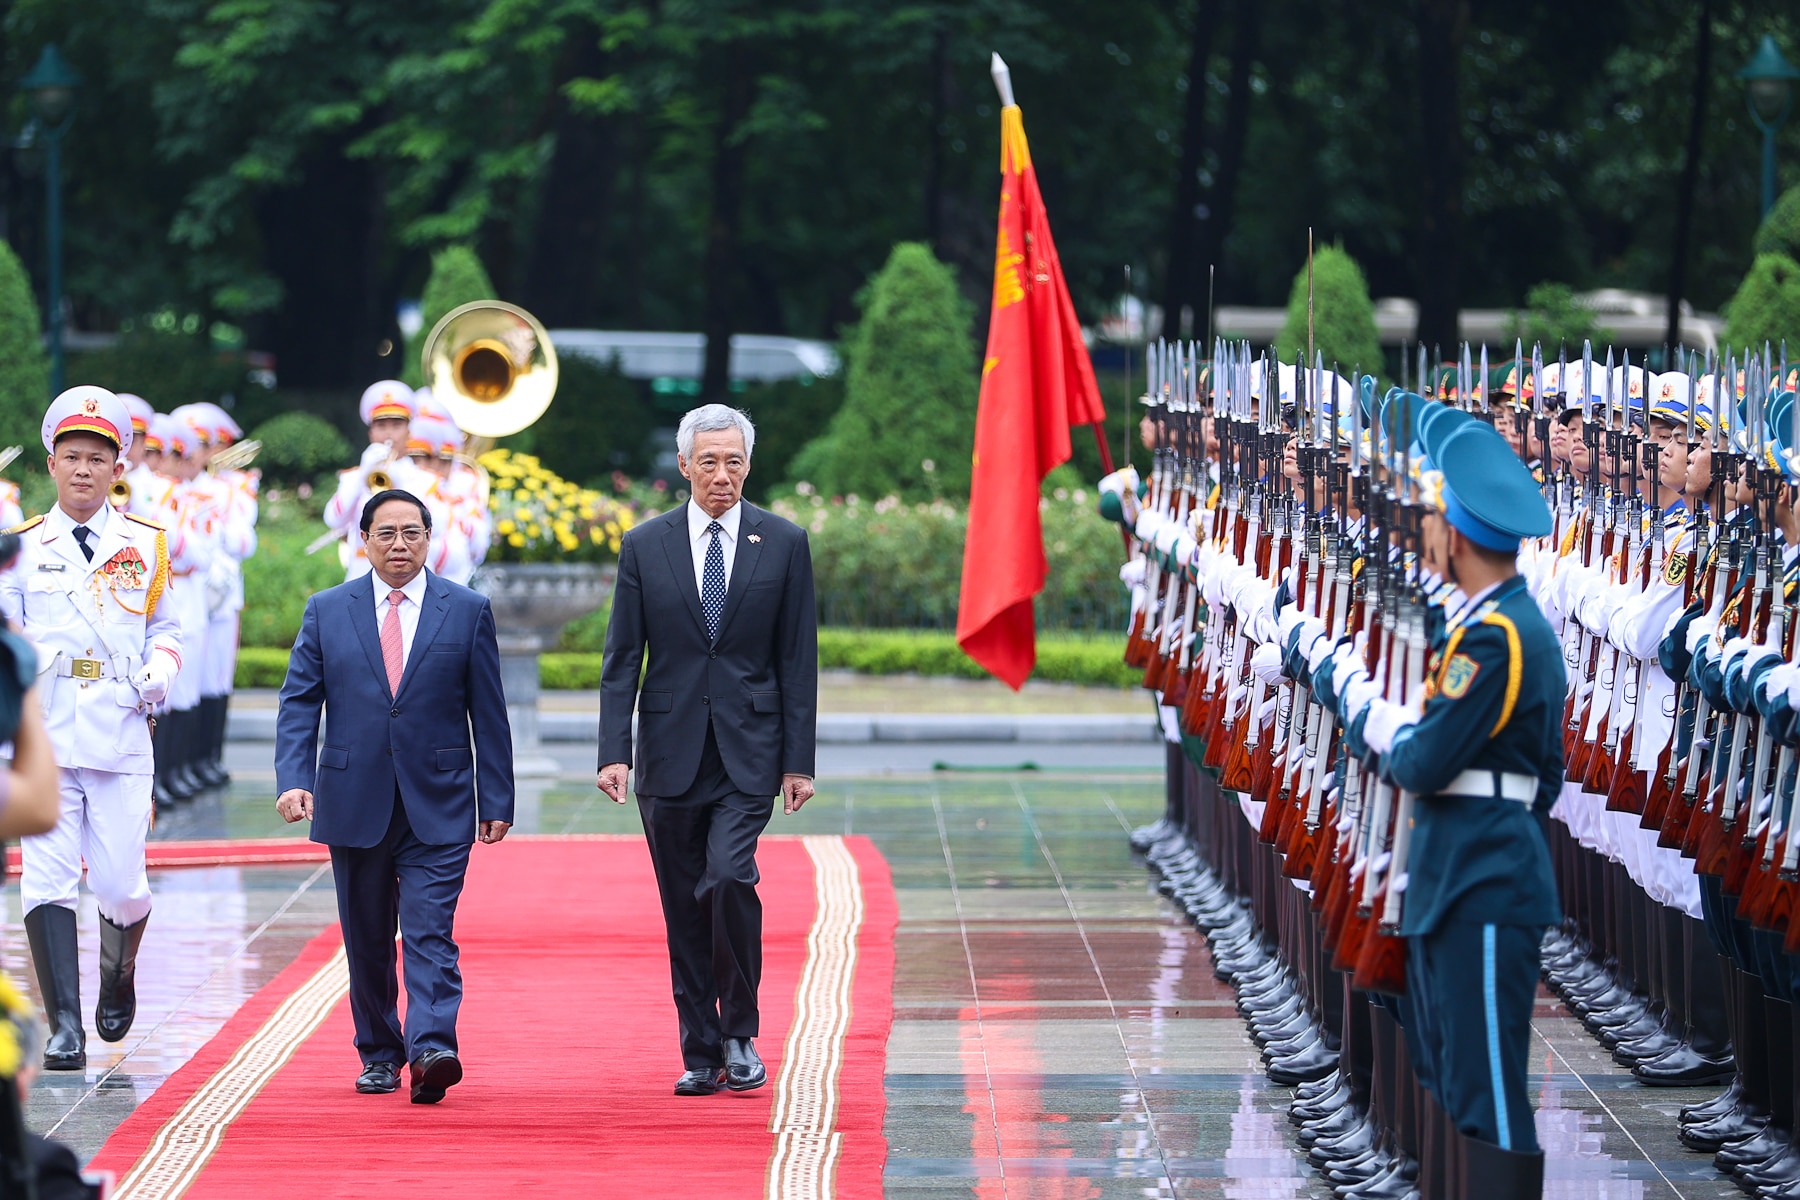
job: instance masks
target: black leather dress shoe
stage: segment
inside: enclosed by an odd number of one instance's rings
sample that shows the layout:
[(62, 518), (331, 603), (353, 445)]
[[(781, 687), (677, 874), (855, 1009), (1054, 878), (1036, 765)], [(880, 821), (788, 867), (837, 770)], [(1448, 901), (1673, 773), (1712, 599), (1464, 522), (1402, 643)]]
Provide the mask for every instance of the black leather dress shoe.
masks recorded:
[(725, 1042), (726, 1062), (726, 1086), (733, 1091), (747, 1091), (759, 1088), (766, 1083), (766, 1070), (750, 1038), (726, 1038)]
[(463, 1070), (459, 1060), (453, 1052), (442, 1050), (425, 1051), (411, 1063), (411, 1101), (416, 1104), (435, 1104), (442, 1100), (448, 1088), (463, 1080)]
[(355, 1084), (355, 1090), (362, 1094), (386, 1094), (394, 1092), (397, 1088), (399, 1079), (399, 1066), (393, 1062), (376, 1061), (365, 1065)]
[(680, 1096), (698, 1096), (715, 1094), (719, 1089), (719, 1084), (723, 1076), (722, 1069), (715, 1067), (689, 1070), (679, 1077), (674, 1088), (674, 1094)]

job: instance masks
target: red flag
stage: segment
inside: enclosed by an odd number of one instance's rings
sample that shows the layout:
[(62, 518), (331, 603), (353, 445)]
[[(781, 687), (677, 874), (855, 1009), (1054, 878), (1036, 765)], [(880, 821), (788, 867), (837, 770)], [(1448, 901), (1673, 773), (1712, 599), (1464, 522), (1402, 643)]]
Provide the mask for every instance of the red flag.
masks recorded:
[(1071, 457), (1070, 426), (1104, 421), (1104, 408), (1054, 245), (1017, 104), (1002, 109), (1001, 185), (993, 298), (975, 434), (973, 474), (957, 628), (958, 643), (969, 656), (1016, 691), (1035, 666), (1034, 596), (1042, 589), (1047, 572), (1039, 514), (1040, 487), (1046, 474)]

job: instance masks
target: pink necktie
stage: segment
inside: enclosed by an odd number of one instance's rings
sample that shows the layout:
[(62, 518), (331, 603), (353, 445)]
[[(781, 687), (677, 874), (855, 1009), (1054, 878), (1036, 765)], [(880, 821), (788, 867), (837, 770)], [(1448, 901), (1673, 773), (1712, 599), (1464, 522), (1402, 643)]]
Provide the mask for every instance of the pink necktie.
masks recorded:
[(404, 671), (404, 656), (399, 611), (405, 597), (403, 592), (397, 589), (391, 591), (388, 599), (389, 607), (382, 626), (380, 641), (391, 694), (396, 694)]

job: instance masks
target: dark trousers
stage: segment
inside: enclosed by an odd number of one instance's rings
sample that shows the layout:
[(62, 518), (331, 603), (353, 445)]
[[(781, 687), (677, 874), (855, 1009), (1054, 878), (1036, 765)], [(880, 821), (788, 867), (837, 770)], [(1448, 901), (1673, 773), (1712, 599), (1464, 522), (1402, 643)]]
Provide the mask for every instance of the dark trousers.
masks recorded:
[[(330, 850), (350, 981), (349, 995), (358, 1051), (364, 1063), (413, 1061), (425, 1050), (457, 1050), (455, 1024), (462, 996), (457, 946), (453, 939), (455, 908), (463, 887), (471, 844), (436, 845), (420, 842), (413, 832), (400, 799), (396, 795), (390, 827), (381, 843), (371, 848), (332, 846)], [(396, 929), (402, 934), (408, 1006), (403, 1037), (397, 1012)]]
[(1538, 1150), (1526, 1078), (1542, 928), (1533, 926), (1447, 922), (1427, 934), (1409, 938), (1407, 973), (1407, 1042), (1416, 1062), (1426, 1056), (1431, 1063), (1418, 1069), (1462, 1133), (1522, 1154)]
[(637, 797), (664, 912), (683, 1060), (688, 1070), (723, 1066), (723, 1038), (754, 1037), (759, 1033), (758, 989), (762, 966), (762, 906), (755, 889), (760, 878), (755, 859), (757, 840), (772, 816), (773, 798), (738, 792), (725, 770), (709, 723), (696, 780), (686, 793), (674, 798)]

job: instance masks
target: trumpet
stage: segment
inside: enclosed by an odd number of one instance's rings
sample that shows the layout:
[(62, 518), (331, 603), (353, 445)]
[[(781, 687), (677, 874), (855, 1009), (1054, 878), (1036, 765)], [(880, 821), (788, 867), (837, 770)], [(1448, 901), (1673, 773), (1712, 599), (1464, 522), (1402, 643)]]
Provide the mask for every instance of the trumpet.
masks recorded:
[(370, 471), (366, 477), (365, 483), (369, 493), (375, 493), (388, 490), (393, 486), (391, 474), (382, 468), (377, 468)]
[(129, 480), (122, 478), (109, 485), (108, 498), (115, 508), (123, 510), (129, 507), (132, 497), (132, 489)]

